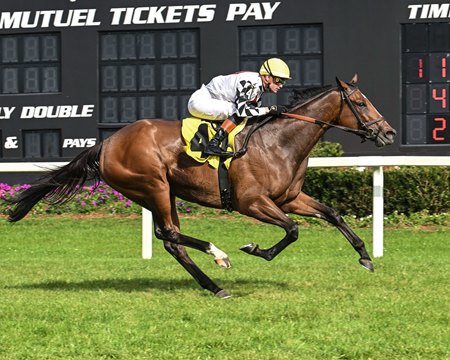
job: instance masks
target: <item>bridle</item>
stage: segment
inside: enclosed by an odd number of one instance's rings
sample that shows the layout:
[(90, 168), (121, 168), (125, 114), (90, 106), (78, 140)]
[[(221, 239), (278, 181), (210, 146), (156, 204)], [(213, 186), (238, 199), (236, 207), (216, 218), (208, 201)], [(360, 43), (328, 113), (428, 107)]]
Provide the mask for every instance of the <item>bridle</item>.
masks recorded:
[(349, 94), (347, 93), (343, 86), (338, 82), (338, 88), (341, 96), (341, 100), (339, 113), (334, 120), (337, 121), (340, 117), (342, 113), (345, 103), (347, 105), (355, 117), (358, 123), (358, 129), (353, 129), (345, 126), (339, 125), (310, 117), (307, 116), (289, 113), (283, 113), (282, 115), (299, 120), (305, 121), (319, 125), (337, 128), (346, 132), (352, 133), (361, 137), (362, 141), (363, 142), (367, 140), (376, 140), (380, 132), (379, 129), (377, 133), (370, 127), (375, 124), (381, 121), (385, 121), (383, 116), (376, 119), (367, 123), (363, 121), (360, 115), (354, 106), (350, 98), (351, 95), (359, 89), (355, 85)]
[[(380, 129), (376, 134), (370, 126), (381, 121), (385, 121), (383, 116), (366, 124), (362, 119), (360, 115), (355, 108), (349, 97), (359, 89), (355, 86), (348, 95), (346, 91), (339, 83), (339, 89), (341, 96), (340, 109), (336, 118), (329, 122), (303, 115), (288, 113), (282, 113), (281, 115), (291, 118), (323, 126), (332, 127), (360, 136), (363, 142), (369, 139), (375, 141), (380, 133)], [(354, 129), (339, 125), (334, 124), (333, 122), (338, 120), (342, 113), (345, 104), (347, 104), (358, 122), (358, 129)], [(239, 157), (246, 153), (248, 144), (251, 136), (255, 131), (273, 119), (271, 116), (267, 116), (261, 121), (257, 121), (252, 125), (245, 138), (242, 147), (239, 151), (235, 152), (234, 157)], [(308, 102), (312, 101), (324, 95), (324, 93), (322, 93), (307, 101)], [(298, 106), (306, 105), (304, 103)]]

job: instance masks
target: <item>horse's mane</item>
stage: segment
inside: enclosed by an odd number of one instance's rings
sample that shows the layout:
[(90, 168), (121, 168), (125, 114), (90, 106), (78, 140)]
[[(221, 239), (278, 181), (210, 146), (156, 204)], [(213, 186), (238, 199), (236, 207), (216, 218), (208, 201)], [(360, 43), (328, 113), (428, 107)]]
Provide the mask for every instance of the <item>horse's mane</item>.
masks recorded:
[[(289, 104), (287, 104), (287, 107), (290, 111), (294, 108), (298, 107), (305, 103), (309, 100), (323, 93), (330, 91), (334, 87), (331, 85), (327, 85), (323, 86), (319, 86), (301, 89), (292, 89), (291, 93), (289, 97)], [(266, 118), (266, 116), (259, 117), (253, 117), (248, 119), (247, 125), (252, 125), (256, 122), (260, 122), (261, 120)]]
[(289, 107), (292, 108), (301, 104), (314, 97), (331, 89), (333, 85), (327, 85), (323, 86), (320, 86), (303, 89), (293, 89), (291, 94), (289, 98)]

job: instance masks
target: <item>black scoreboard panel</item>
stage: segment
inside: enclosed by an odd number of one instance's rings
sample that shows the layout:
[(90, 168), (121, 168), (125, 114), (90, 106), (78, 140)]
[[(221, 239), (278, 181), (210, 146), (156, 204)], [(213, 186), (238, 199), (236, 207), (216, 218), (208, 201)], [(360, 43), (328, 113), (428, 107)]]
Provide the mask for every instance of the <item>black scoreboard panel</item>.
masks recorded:
[(44, 6), (35, 0), (2, 0), (0, 17), (0, 161), (67, 161), (84, 149), (106, 138), (122, 127), (140, 118), (157, 117), (175, 119), (187, 116), (186, 102), (193, 91), (216, 75), (243, 70), (258, 70), (261, 62), (270, 57), (281, 57), (289, 64), (293, 77), (279, 94), (265, 94), (263, 104), (288, 103), (291, 89), (335, 84), (335, 76), (348, 81), (358, 72), (360, 88), (399, 133), (394, 145), (379, 149), (369, 142), (361, 143), (359, 138), (333, 129), (325, 133), (324, 140), (341, 142), (347, 155), (450, 155), (450, 19), (447, 3), (413, 4), (405, 0), (341, 0), (320, 0), (315, 2), (300, 0), (233, 2), (227, 0), (207, 3), (177, 0), (166, 1), (116, 0), (106, 2), (82, 0), (47, 0)]
[(450, 23), (427, 23), (423, 24), (403, 24), (402, 29), (402, 65), (403, 103), (402, 144), (414, 146), (450, 145), (450, 109), (449, 105), (450, 97), (449, 87), (450, 77)]
[(48, 93), (60, 91), (59, 68), (59, 59), (60, 43), (59, 34), (53, 34), (34, 34), (1, 36), (1, 52), (0, 67), (1, 79), (0, 94), (15, 94)]
[(128, 123), (137, 119), (159, 117), (171, 119), (188, 117), (186, 104), (190, 94), (199, 86), (198, 72), (199, 66), (199, 50), (198, 30), (173, 30), (171, 31), (146, 31), (108, 32), (100, 34), (100, 92), (101, 96), (100, 123)]

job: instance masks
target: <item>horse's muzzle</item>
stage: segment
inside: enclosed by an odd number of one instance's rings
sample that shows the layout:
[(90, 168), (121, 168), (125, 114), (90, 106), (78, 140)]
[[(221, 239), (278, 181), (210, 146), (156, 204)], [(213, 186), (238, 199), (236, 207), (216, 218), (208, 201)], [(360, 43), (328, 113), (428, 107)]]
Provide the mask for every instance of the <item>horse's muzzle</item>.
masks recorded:
[(387, 127), (382, 127), (379, 131), (374, 140), (377, 147), (382, 147), (393, 144), (395, 137), (397, 133), (396, 130), (389, 126)]

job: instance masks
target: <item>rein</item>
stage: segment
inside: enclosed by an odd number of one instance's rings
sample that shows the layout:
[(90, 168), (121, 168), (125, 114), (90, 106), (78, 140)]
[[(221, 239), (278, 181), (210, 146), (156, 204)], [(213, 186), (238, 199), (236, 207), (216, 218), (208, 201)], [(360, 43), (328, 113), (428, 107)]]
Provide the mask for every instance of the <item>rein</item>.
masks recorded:
[(324, 125), (332, 127), (337, 128), (346, 132), (354, 133), (355, 134), (359, 136), (364, 137), (367, 135), (367, 131), (358, 129), (354, 129), (339, 125), (337, 125), (323, 121), (319, 119), (312, 118), (307, 116), (290, 113), (282, 113), (282, 115), (299, 120), (304, 121), (318, 125)]
[(234, 153), (233, 157), (239, 157), (246, 153), (247, 152), (247, 148), (251, 135), (258, 129), (267, 123), (272, 120), (273, 116), (265, 116), (267, 117), (263, 117), (261, 121), (258, 121), (253, 124), (247, 134), (244, 140), (244, 142), (240, 150)]
[[(339, 84), (339, 90), (341, 94), (341, 101), (339, 113), (337, 119), (339, 118), (343, 110), (344, 104), (347, 104), (358, 122), (359, 128), (355, 129), (340, 125), (338, 125), (308, 116), (285, 112), (281, 114), (283, 116), (307, 122), (321, 126), (326, 126), (336, 128), (346, 132), (359, 136), (364, 143), (367, 139), (374, 140), (378, 137), (380, 130), (376, 134), (373, 129), (369, 128), (369, 127), (385, 119), (382, 117), (366, 123), (361, 119), (360, 115), (356, 110), (352, 102), (349, 97), (359, 88), (355, 87), (348, 95), (343, 87)], [(247, 152), (247, 148), (251, 135), (258, 129), (273, 119), (273, 116), (265, 116), (261, 120), (254, 123), (247, 134), (242, 145), (241, 149), (233, 154), (233, 157), (239, 157)], [(308, 101), (312, 101), (323, 95), (323, 93)]]
[(341, 113), (343, 108), (343, 104), (346, 103), (355, 117), (361, 129), (355, 129), (327, 122), (307, 116), (290, 113), (282, 113), (284, 116), (311, 123), (322, 126), (327, 126), (336, 128), (342, 130), (346, 132), (352, 133), (361, 137), (363, 142), (367, 139), (372, 140), (378, 138), (378, 133), (375, 134), (373, 130), (368, 127), (372, 125), (384, 120), (383, 116), (368, 123), (365, 123), (361, 118), (359, 114), (354, 107), (354, 106), (349, 97), (358, 89), (356, 88), (348, 95), (345, 89), (339, 86), (339, 90), (341, 94), (341, 105), (339, 114), (338, 118)]

